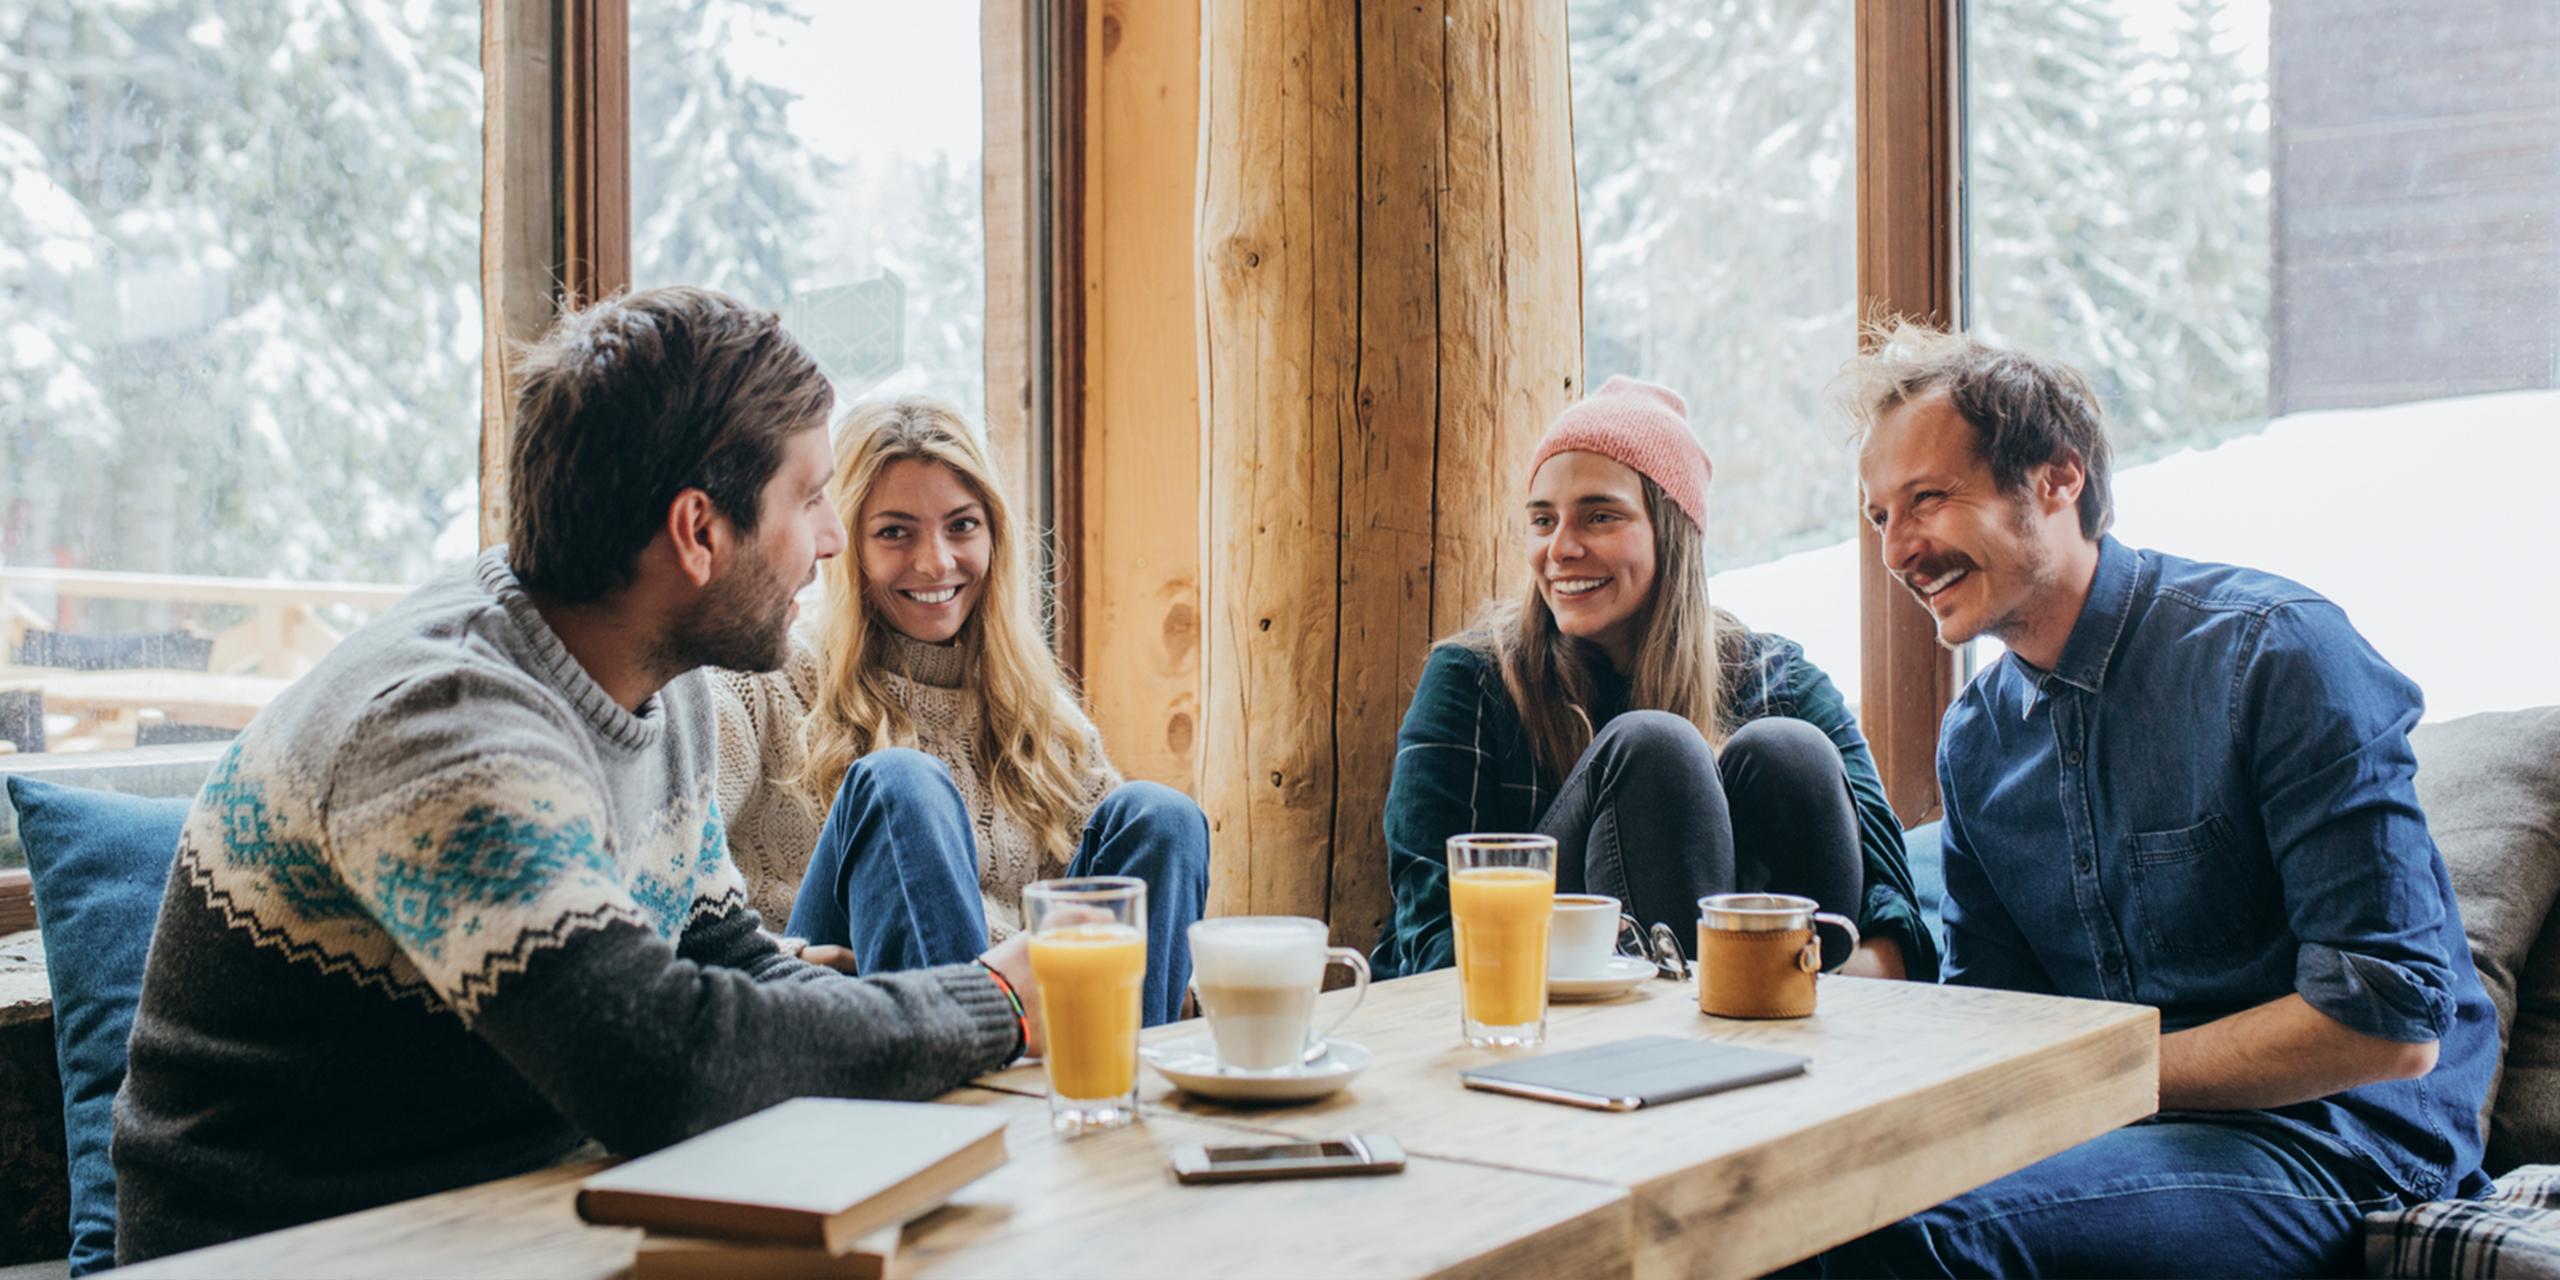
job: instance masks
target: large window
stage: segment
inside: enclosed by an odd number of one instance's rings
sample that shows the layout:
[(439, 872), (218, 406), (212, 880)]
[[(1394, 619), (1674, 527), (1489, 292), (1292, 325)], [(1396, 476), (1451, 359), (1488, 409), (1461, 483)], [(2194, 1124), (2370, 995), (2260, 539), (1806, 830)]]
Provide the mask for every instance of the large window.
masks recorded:
[(1574, 0), (1569, 10), (1576, 156), (1582, 222), (1587, 380), (1595, 388), (1615, 373), (1641, 377), (1679, 390), (1716, 467), (1707, 534), (1714, 600), (1754, 627), (1796, 638), (1857, 706), (1860, 657), (1854, 478), (1845, 422), (1826, 389), (1856, 346), (1854, 8), (1751, 0)]
[(0, 508), (0, 751), (74, 751), (226, 736), (343, 632), (422, 577), (475, 551), (479, 421), (480, 5), (472, 0), (355, 6), (156, 0), (21, 0), (0, 8)]
[(1968, 308), (1975, 327), (2089, 371), (2108, 409), (2117, 455), (2118, 536), (2129, 544), (2281, 572), (2338, 601), (2370, 642), (2425, 689), (2430, 718), (2560, 701), (2547, 638), (2560, 623), (2560, 596), (2549, 589), (2545, 478), (2560, 468), (2560, 97), (2560, 20), (2548, 0), (2484, 0), (2455, 23), (2424, 7), (2366, 6), (2352, 22), (2268, 0), (1971, 0), (1967, 7)]
[(632, 283), (707, 285), (778, 310), (834, 381), (840, 406), (868, 395), (925, 392), (957, 401), (973, 421), (984, 423), (984, 276), (979, 5), (874, 0), (631, 0)]

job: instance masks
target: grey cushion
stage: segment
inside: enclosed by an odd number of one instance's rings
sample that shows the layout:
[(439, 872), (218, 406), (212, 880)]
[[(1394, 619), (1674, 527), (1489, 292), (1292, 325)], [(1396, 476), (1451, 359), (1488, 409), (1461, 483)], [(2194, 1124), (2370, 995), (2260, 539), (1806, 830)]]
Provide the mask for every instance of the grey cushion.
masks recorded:
[(2549, 927), (2555, 899), (2560, 899), (2560, 706), (2479, 715), (2419, 727), (2410, 737), (2419, 762), (2416, 789), (2459, 898), (2472, 955), (2498, 1013), (2504, 1045), (2503, 1074), (2492, 1086), (2488, 1168), (2494, 1173), (2521, 1163), (2560, 1160), (2560, 930)]

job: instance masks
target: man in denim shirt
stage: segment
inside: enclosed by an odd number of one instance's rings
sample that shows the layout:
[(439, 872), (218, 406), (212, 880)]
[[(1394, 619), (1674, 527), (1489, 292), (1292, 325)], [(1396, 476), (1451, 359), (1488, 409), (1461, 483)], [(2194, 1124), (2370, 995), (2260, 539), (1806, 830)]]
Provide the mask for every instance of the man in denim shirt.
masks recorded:
[(1822, 1260), (1834, 1274), (2355, 1274), (2359, 1218), (2368, 1210), (2485, 1190), (2478, 1119), (2499, 1044), (2492, 1012), (2473, 967), (2448, 878), (2415, 797), (2408, 731), (2420, 718), (2420, 691), (2369, 647), (2336, 606), (2302, 586), (2265, 573), (2131, 549), (2110, 538), (2109, 450), (2088, 383), (2068, 368), (1908, 324), (1892, 330), (1856, 371), (1864, 497), (1889, 570), (1930, 609), (1945, 645), (1994, 635), (2010, 652), (1974, 679), (1945, 717), (1937, 763), (1944, 806), (1946, 982), (2148, 1004), (2161, 1010), (2160, 1112), (1845, 1246)]

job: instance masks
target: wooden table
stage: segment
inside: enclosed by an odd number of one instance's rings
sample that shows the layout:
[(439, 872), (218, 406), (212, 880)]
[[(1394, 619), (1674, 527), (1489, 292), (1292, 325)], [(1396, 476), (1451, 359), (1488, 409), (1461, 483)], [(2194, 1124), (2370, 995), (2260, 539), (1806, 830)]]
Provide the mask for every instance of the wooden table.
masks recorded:
[[(1756, 1275), (1812, 1255), (2157, 1110), (2157, 1012), (2149, 1007), (1920, 984), (1824, 977), (1816, 1016), (1792, 1021), (1737, 1021), (1700, 1015), (1692, 984), (1655, 981), (1611, 1002), (1552, 1006), (1547, 1050), (1566, 1050), (1644, 1034), (1715, 1038), (1802, 1054), (1813, 1060), (1806, 1076), (1624, 1115), (1586, 1110), (1463, 1089), (1457, 1072), (1504, 1056), (1459, 1042), (1455, 972), (1445, 971), (1376, 985), (1340, 1034), (1371, 1049), (1377, 1057), (1352, 1087), (1322, 1102), (1283, 1109), (1247, 1109), (1190, 1097), (1148, 1071), (1142, 1096), (1151, 1113), (1213, 1119), (1300, 1139), (1367, 1131), (1395, 1137), (1410, 1153), (1610, 1184), (1634, 1196), (1636, 1275)], [(1014, 1068), (979, 1083), (1036, 1097), (1042, 1086), (1037, 1067)], [(1152, 1041), (1201, 1033), (1194, 1023), (1153, 1029)], [(1328, 1011), (1350, 996), (1337, 991), (1322, 998)]]
[[(1456, 1071), (1498, 1057), (1457, 1043), (1455, 976), (1445, 972), (1376, 985), (1342, 1032), (1377, 1055), (1354, 1086), (1322, 1102), (1277, 1109), (1239, 1108), (1189, 1097), (1146, 1074), (1144, 1126), (1070, 1140), (1050, 1134), (1039, 1067), (1000, 1071), (942, 1101), (1007, 1109), (1010, 1162), (906, 1229), (901, 1276), (1113, 1276), (1754, 1275), (1820, 1251), (2154, 1111), (2158, 1015), (2148, 1007), (1826, 977), (1817, 1016), (1790, 1022), (1737, 1022), (1698, 1015), (1691, 985), (1656, 982), (1612, 1002), (1554, 1007), (1548, 1047), (1561, 1050), (1647, 1033), (1726, 1039), (1804, 1053), (1814, 1061), (1807, 1076), (1630, 1114), (1592, 1112), (1462, 1089)], [(579, 1223), (570, 1205), (582, 1166), (530, 1174), (222, 1246), (119, 1273), (146, 1276), (616, 1276), (629, 1265), (637, 1233)], [(1408, 1170), (1400, 1175), (1198, 1188), (1175, 1184), (1165, 1158), (1177, 1144), (1383, 1132), (1408, 1149)], [(1147, 1032), (1155, 1041), (1203, 1032), (1190, 1022)]]
[[(1178, 1186), (1166, 1168), (1169, 1150), (1184, 1143), (1254, 1141), (1253, 1134), (1216, 1122), (1157, 1112), (1142, 1126), (1069, 1140), (1051, 1133), (1045, 1099), (966, 1087), (940, 1100), (1006, 1111), (1009, 1162), (906, 1228), (894, 1274), (904, 1277), (1482, 1276), (1566, 1274), (1624, 1275), (1633, 1229), (1628, 1195), (1612, 1187), (1451, 1161), (1413, 1160), (1399, 1176), (1196, 1187)], [(601, 1164), (563, 1166), (185, 1254), (118, 1271), (131, 1277), (561, 1277), (600, 1280), (625, 1273), (641, 1234), (636, 1229), (592, 1227), (575, 1218), (573, 1199), (578, 1182)]]

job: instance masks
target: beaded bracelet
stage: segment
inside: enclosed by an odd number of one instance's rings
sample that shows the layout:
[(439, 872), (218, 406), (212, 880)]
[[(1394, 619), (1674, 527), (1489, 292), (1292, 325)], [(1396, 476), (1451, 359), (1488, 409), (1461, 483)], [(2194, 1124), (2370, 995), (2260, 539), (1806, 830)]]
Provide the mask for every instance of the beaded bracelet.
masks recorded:
[(1011, 982), (981, 957), (974, 962), (994, 981), (1008, 1001), (1015, 1015), (1017, 1024), (1017, 1041), (1015, 1058), (1028, 1051), (1028, 1020), (1024, 1003)]

